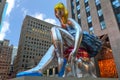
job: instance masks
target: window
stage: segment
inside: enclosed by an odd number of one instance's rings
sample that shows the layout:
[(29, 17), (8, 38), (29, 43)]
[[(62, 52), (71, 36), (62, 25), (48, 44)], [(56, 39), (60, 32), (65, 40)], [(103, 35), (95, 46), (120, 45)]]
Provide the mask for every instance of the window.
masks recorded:
[(88, 23), (92, 22), (92, 19), (90, 15), (87, 19)]
[(120, 3), (119, 0), (114, 0), (112, 3), (113, 7), (115, 8), (120, 7)]
[(1, 3), (3, 1), (1, 0), (0, 0)]
[(94, 30), (93, 27), (91, 27), (89, 28), (90, 34), (94, 34)]
[(80, 5), (78, 5), (77, 8), (77, 10), (80, 10)]
[(104, 21), (104, 19), (103, 15), (101, 16), (99, 16), (99, 20), (100, 22)]
[(87, 17), (90, 16), (90, 12), (91, 11), (87, 12)]
[(81, 21), (82, 20), (78, 19), (78, 22), (81, 26)]
[(78, 14), (78, 19), (80, 19), (80, 14)]
[(90, 7), (88, 5), (86, 8), (86, 12), (89, 12), (90, 11)]
[(103, 14), (101, 9), (99, 10), (98, 11), (98, 16), (102, 16)]
[(101, 9), (101, 5), (100, 4), (96, 6), (98, 11), (99, 10)]
[(79, 2), (79, 0), (76, 0), (76, 2)]
[(87, 3), (89, 2), (85, 3), (85, 7), (86, 7), (90, 4)]
[(105, 22), (103, 21), (99, 23), (101, 24), (100, 25), (102, 30), (106, 28)]
[(92, 22), (91, 22), (89, 24), (88, 22), (89, 29), (92, 25)]
[(75, 19), (75, 13), (73, 8), (72, 13), (72, 18)]
[(118, 14), (117, 15), (117, 19), (120, 24), (120, 13)]
[(77, 10), (77, 14), (81, 13), (80, 12), (80, 10)]
[(95, 0), (95, 4), (98, 5), (100, 4), (100, 0)]
[(75, 14), (75, 12), (73, 8), (72, 10), (72, 14)]
[(87, 1), (89, 0), (84, 0), (85, 3), (89, 2)]
[(73, 8), (74, 6), (74, 2), (73, 0), (71, 4), (72, 6)]

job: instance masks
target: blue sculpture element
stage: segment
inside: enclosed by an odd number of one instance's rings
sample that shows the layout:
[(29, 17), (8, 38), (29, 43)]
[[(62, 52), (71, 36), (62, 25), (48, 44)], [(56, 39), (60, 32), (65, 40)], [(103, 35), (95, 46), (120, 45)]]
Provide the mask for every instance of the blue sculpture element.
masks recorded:
[(83, 38), (81, 43), (87, 50), (90, 56), (91, 57), (95, 57), (99, 51), (100, 51), (102, 47), (102, 43), (98, 37), (93, 34), (89, 34), (88, 32), (84, 31), (83, 32)]
[(67, 63), (67, 60), (64, 58), (63, 66), (62, 67), (58, 74), (59, 77), (62, 77), (63, 76), (65, 71), (65, 67)]
[(42, 73), (36, 72), (29, 72), (25, 71), (27, 72), (21, 72), (16, 75), (16, 77), (29, 76), (43, 76)]

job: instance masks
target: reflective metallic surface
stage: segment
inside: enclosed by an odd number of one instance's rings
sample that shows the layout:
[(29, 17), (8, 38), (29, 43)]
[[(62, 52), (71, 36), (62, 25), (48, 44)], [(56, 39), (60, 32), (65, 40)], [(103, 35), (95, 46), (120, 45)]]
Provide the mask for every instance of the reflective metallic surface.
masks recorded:
[[(87, 77), (89, 75), (93, 77), (96, 77), (94, 71), (95, 67), (94, 69), (94, 65), (93, 63), (90, 59), (90, 57), (88, 57), (88, 53), (86, 52), (85, 51), (85, 56), (81, 56), (78, 58), (77, 59), (77, 54), (80, 53), (80, 55), (84, 53), (81, 52), (81, 54), (79, 50), (81, 47), (81, 45), (83, 34), (81, 27), (76, 21), (70, 18), (66, 19), (66, 17), (64, 17), (61, 15), (68, 16), (63, 14), (65, 12), (60, 13), (62, 14), (57, 14), (59, 10), (58, 11), (57, 7), (59, 8), (59, 6), (57, 6), (56, 9), (55, 13), (56, 17), (60, 20), (61, 26), (62, 27), (56, 27), (54, 26), (51, 30), (52, 35), (53, 45), (51, 45), (51, 46), (42, 58), (38, 65), (36, 67), (26, 71), (18, 73), (17, 76), (17, 77), (24, 76), (42, 76), (42, 71), (44, 68), (45, 67), (49, 64), (55, 55), (55, 54), (57, 55), (58, 63), (58, 76), (61, 77), (69, 76), (80, 77)], [(67, 59), (64, 57), (64, 53), (65, 49), (71, 47), (71, 46), (73, 47), (72, 51), (69, 53), (69, 57)], [(60, 3), (59, 5), (62, 5), (62, 8), (64, 8), (64, 5)], [(65, 22), (63, 21), (61, 20), (65, 20)], [(62, 10), (64, 11), (64, 9)]]
[(42, 69), (50, 63), (53, 58), (55, 53), (54, 52), (54, 47), (52, 44), (51, 46), (41, 60), (36, 67), (35, 67), (31, 69), (26, 71), (20, 72), (17, 74), (16, 75), (17, 77), (26, 76), (42, 76)]

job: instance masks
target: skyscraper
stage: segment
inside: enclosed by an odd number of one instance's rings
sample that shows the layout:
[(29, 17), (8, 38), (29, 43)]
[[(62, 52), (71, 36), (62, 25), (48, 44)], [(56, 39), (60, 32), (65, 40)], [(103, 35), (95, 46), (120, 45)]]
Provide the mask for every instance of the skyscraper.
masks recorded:
[[(69, 17), (73, 18), (74, 19), (81, 25), (82, 29), (87, 31), (91, 33), (91, 34), (95, 34), (101, 38), (104, 38), (106, 44), (103, 45), (107, 46), (107, 47), (112, 50), (109, 51), (112, 51), (112, 54), (109, 55), (113, 55), (113, 58), (112, 57), (106, 60), (114, 59), (113, 60), (115, 61), (116, 66), (119, 78), (120, 76), (120, 48), (119, 50), (120, 46), (120, 35), (119, 37), (120, 33), (120, 0), (67, 0), (67, 5), (69, 12)], [(98, 65), (99, 65), (99, 60), (102, 59), (102, 56), (100, 59), (100, 54), (98, 60)], [(100, 66), (97, 67), (99, 67), (100, 71), (101, 73), (103, 68), (100, 67)], [(101, 74), (97, 76), (102, 76), (102, 74), (100, 73)], [(109, 60), (108, 63), (106, 64), (109, 64)], [(102, 73), (105, 73), (105, 69), (104, 72)], [(114, 77), (114, 76), (115, 75), (111, 76)]]
[(2, 25), (1, 21), (2, 23), (1, 19), (2, 20), (3, 13), (6, 2), (6, 0), (0, 0), (0, 31), (2, 26)]
[(13, 48), (13, 45), (9, 46), (9, 40), (3, 40), (5, 41), (0, 41), (0, 80), (4, 80), (8, 79), (9, 74), (10, 70), (11, 57)]
[[(46, 52), (52, 43), (51, 39), (51, 35), (50, 33), (51, 27), (55, 26), (54, 25), (38, 19), (32, 17), (27, 15), (24, 20), (23, 23), (21, 31), (21, 33), (19, 41), (18, 51), (15, 62), (14, 64), (15, 64), (14, 69), (17, 74), (20, 71), (28, 70), (29, 69), (35, 67)], [(48, 67), (50, 67), (49, 65)]]

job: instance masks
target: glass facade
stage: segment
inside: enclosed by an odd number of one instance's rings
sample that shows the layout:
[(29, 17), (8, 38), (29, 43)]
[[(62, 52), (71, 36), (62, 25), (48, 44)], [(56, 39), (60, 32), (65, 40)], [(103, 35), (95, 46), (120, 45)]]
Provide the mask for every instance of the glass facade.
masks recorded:
[(104, 17), (103, 14), (100, 3), (100, 0), (95, 0), (96, 7), (99, 20), (101, 29), (103, 30), (106, 29), (106, 25), (104, 21)]
[(90, 34), (94, 34), (94, 30), (92, 26), (92, 18), (90, 14), (90, 7), (88, 1), (90, 0), (84, 0), (85, 4), (85, 8), (87, 19), (89, 31)]
[(120, 3), (119, 0), (113, 0), (112, 4), (114, 8), (116, 8), (120, 7)]
[(120, 12), (118, 15), (117, 13), (117, 17), (119, 24), (120, 22)]
[(84, 0), (85, 3), (89, 2), (87, 1), (89, 0)]
[(88, 6), (85, 8), (87, 13), (88, 12), (90, 11), (90, 7)]
[(100, 4), (100, 0), (95, 0), (96, 5), (99, 5)]
[(120, 1), (118, 0), (111, 0), (111, 2), (115, 16), (118, 24), (120, 30)]
[(81, 18), (79, 13), (78, 15), (78, 19), (80, 19)]
[(80, 10), (80, 5), (77, 5), (77, 10)]
[(79, 2), (79, 0), (76, 0), (76, 2)]
[(78, 22), (81, 26), (81, 22), (80, 9), (80, 5), (79, 0), (76, 0), (76, 5), (77, 15), (78, 19), (77, 17), (78, 21)]
[(102, 30), (106, 28), (105, 22), (103, 21), (99, 23), (101, 24), (100, 25)]
[(94, 29), (95, 28), (91, 27), (89, 28), (90, 34), (94, 34)]
[(98, 9), (98, 16), (102, 16), (103, 15), (102, 10), (101, 8), (99, 11)]
[(72, 18), (75, 19), (75, 15), (74, 6), (74, 2), (75, 1), (71, 0), (71, 4), (72, 14)]
[(88, 17), (87, 18), (88, 23), (92, 22), (92, 17), (90, 16)]

